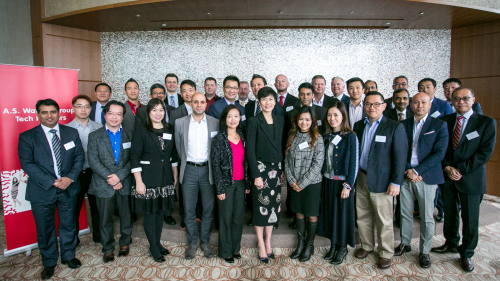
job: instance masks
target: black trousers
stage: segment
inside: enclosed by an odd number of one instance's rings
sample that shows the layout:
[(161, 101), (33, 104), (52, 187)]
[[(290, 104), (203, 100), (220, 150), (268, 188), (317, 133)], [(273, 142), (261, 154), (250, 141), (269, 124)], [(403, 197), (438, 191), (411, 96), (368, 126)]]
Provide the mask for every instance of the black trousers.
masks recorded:
[(218, 255), (222, 258), (229, 258), (238, 253), (239, 253), (241, 246), (241, 242), (244, 222), (245, 206), (244, 204), (245, 200), (245, 184), (243, 179), (239, 181), (234, 181), (233, 185), (225, 189), (225, 200), (218, 200), (219, 232), (219, 236), (218, 240), (219, 250)]
[[(79, 174), (78, 179), (81, 189), (77, 197), (75, 212), (76, 230), (76, 234), (78, 237), (79, 229), (79, 218), (85, 195), (89, 188), (93, 172), (90, 168), (84, 170)], [(100, 240), (99, 217), (99, 213), (97, 207), (96, 199), (95, 195), (91, 194), (87, 194), (88, 202), (89, 200), (91, 218), (92, 230), (92, 234), (93, 240)]]
[(119, 243), (120, 247), (128, 245), (132, 242), (131, 236), (132, 230), (131, 212), (130, 208), (131, 200), (131, 195), (123, 195), (119, 194), (119, 190), (116, 190), (113, 196), (108, 198), (98, 197), (96, 195), (96, 200), (100, 218), (100, 227), (102, 250), (103, 253), (108, 253), (113, 252), (115, 247), (114, 230), (113, 226), (115, 209), (118, 210), (120, 221), (120, 235)]
[(74, 214), (77, 196), (69, 196), (67, 190), (62, 190), (58, 189), (56, 196), (48, 202), (40, 203), (31, 203), (31, 208), (35, 221), (37, 233), (37, 240), (42, 259), (43, 267), (55, 266), (59, 257), (55, 218), (57, 209), (59, 216), (59, 225), (58, 229), (59, 239), (59, 243), (61, 250), (61, 259), (68, 260), (75, 258), (75, 250), (77, 241), (75, 220), (73, 215), (65, 215), (68, 214)]
[(480, 205), (483, 198), (483, 194), (470, 194), (459, 192), (453, 183), (448, 183), (448, 179), (443, 188), (444, 207), (444, 225), (443, 230), (447, 245), (451, 247), (457, 246), (460, 241), (460, 235), (459, 231), (460, 221), (460, 205), (461, 207), (461, 217), (463, 225), (462, 234), (462, 244), (458, 248), (460, 255), (465, 258), (470, 258), (474, 255), (474, 251), (477, 246), (479, 237), (478, 233)]
[(163, 211), (159, 210), (158, 212), (145, 214), (144, 217), (143, 225), (148, 241), (150, 245), (150, 251), (154, 259), (158, 259), (161, 255), (161, 251), (163, 248), (161, 245), (161, 236), (163, 224)]

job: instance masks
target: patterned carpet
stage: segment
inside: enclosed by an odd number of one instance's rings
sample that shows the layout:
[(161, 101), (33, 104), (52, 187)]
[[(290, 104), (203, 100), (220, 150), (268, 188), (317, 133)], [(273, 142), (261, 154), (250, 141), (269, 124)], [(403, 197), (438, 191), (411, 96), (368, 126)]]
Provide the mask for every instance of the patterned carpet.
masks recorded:
[[(102, 261), (101, 246), (93, 242), (89, 234), (80, 237), (81, 243), (77, 250), (77, 256), (84, 266), (74, 271), (58, 263), (53, 280), (251, 280), (500, 280), (500, 222), (481, 227), (478, 247), (474, 258), (475, 270), (471, 273), (466, 273), (459, 267), (458, 254), (431, 254), (432, 265), (430, 269), (419, 268), (417, 257), (418, 251), (418, 239), (412, 239), (412, 252), (394, 258), (392, 268), (383, 271), (377, 268), (375, 255), (371, 254), (364, 260), (356, 259), (353, 255), (355, 250), (351, 249), (344, 263), (337, 266), (329, 264), (322, 258), (329, 249), (325, 247), (318, 247), (310, 261), (303, 263), (290, 259), (289, 255), (294, 250), (287, 248), (275, 249), (276, 259), (265, 265), (256, 258), (258, 254), (256, 248), (245, 248), (241, 249), (242, 258), (231, 265), (218, 258), (206, 259), (199, 248), (195, 259), (188, 261), (183, 258), (186, 249), (185, 245), (164, 242), (164, 244), (171, 252), (164, 263), (155, 263), (149, 255), (147, 239), (134, 238), (131, 248), (131, 253), (128, 257), (116, 258), (114, 262), (104, 265)], [(39, 251), (34, 249), (30, 256), (20, 254), (6, 258), (0, 255), (0, 280), (37, 280), (43, 268)], [(0, 221), (0, 247), (5, 248), (5, 231), (2, 214)], [(500, 199), (492, 197), (485, 197), (488, 203), (500, 209)], [(433, 244), (438, 247), (445, 239), (441, 236), (436, 236)]]

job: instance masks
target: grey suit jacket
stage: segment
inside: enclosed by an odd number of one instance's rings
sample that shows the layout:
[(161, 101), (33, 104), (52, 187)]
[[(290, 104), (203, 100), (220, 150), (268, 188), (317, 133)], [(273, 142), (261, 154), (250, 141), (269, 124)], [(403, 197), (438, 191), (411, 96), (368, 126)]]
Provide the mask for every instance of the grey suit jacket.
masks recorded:
[(122, 126), (122, 127), (127, 129), (131, 131), (132, 133), (135, 129), (135, 123), (136, 119), (130, 106), (127, 101), (125, 101), (123, 102), (125, 106), (125, 113), (123, 117)]
[(175, 126), (175, 123), (177, 119), (187, 116), (188, 114), (186, 107), (183, 103), (182, 105), (177, 108), (176, 108), (173, 110), (172, 111), (169, 118), (169, 123), (173, 126)]
[[(191, 119), (191, 115), (189, 115), (184, 117), (180, 118), (175, 121), (175, 139), (176, 147), (179, 157), (181, 161), (179, 182), (182, 184), (183, 182), (184, 171), (186, 166), (187, 158), (187, 146), (189, 137), (203, 137), (198, 135), (194, 136), (188, 136), (189, 132), (189, 126)], [(209, 180), (210, 184), (214, 184), (213, 180), (211, 160), (210, 153), (212, 140), (215, 135), (211, 136), (213, 132), (218, 132), (218, 119), (212, 117), (206, 114), (205, 115), (207, 119), (208, 135), (206, 136), (208, 139), (208, 154)]]
[(129, 159), (130, 153), (130, 146), (125, 149), (124, 146), (125, 143), (131, 143), (132, 136), (132, 132), (124, 127), (121, 133), (121, 149), (118, 163), (116, 166), (110, 139), (105, 126), (89, 134), (88, 150), (89, 164), (93, 172), (91, 183), (88, 193), (93, 194), (98, 197), (108, 198), (114, 195), (115, 191), (112, 186), (107, 183), (107, 175), (116, 174), (120, 180), (123, 187), (118, 191), (122, 195), (130, 195), (132, 180), (131, 168)]

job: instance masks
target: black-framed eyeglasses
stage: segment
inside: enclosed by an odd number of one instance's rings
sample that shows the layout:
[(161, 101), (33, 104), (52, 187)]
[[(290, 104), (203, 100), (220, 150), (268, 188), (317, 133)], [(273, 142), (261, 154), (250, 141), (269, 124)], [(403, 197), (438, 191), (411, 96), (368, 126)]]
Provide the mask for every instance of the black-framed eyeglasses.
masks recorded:
[(378, 108), (384, 103), (364, 103), (364, 107), (369, 108), (373, 106), (374, 108)]

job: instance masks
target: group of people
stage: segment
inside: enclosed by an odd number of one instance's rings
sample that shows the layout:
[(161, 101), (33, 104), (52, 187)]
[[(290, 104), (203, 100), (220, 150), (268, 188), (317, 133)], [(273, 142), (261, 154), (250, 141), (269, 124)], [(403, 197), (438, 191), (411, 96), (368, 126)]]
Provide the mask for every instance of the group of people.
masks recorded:
[[(331, 79), (332, 97), (325, 94), (326, 79), (319, 74), (298, 87), (298, 98), (288, 93), (288, 78), (279, 74), (275, 80), (276, 93), (263, 76), (254, 75), (249, 84), (230, 74), (222, 82), (224, 97), (217, 97), (217, 81), (210, 76), (204, 83), (205, 94), (200, 93), (192, 80), (183, 80), (178, 94), (178, 77), (171, 73), (166, 75), (164, 83), (150, 86), (150, 100), (146, 105), (139, 102), (139, 83), (131, 78), (125, 84), (126, 103), (111, 99), (112, 88), (104, 82), (95, 86), (96, 102), (83, 94), (72, 99), (75, 119), (65, 126), (59, 125), (59, 105), (52, 99), (40, 100), (35, 104), (40, 125), (20, 134), (18, 151), (22, 169), (29, 175), (26, 198), (31, 202), (44, 269), (40, 278), (50, 278), (59, 257), (55, 228), (55, 210), (68, 216), (59, 216), (59, 233), (62, 263), (74, 269), (82, 265), (74, 255), (78, 242), (78, 219), (84, 196), (88, 195), (91, 215), (93, 241), (102, 243), (103, 262), (113, 262), (115, 245), (113, 219), (116, 213), (120, 219), (119, 256), (128, 256), (135, 214), (144, 214), (144, 230), (150, 245), (151, 256), (157, 262), (164, 262), (169, 251), (161, 245), (163, 223), (176, 224), (171, 213), (178, 199), (181, 212), (181, 229), (185, 229), (188, 243), (185, 259), (194, 259), (199, 239), (205, 256), (210, 259), (214, 253), (209, 243), (214, 219), (219, 230), (218, 255), (228, 263), (241, 258), (240, 252), (246, 204), (252, 213), (251, 225), (255, 226), (259, 260), (266, 263), (275, 258), (271, 241), (273, 229), (277, 227), (282, 211), (282, 184), (287, 184), (286, 215), (295, 219), (290, 227), (297, 230), (298, 245), (290, 257), (305, 263), (313, 253), (316, 234), (331, 239), (331, 247), (324, 258), (334, 264), (341, 264), (348, 253), (347, 246), (355, 247), (355, 228), (357, 224), (361, 246), (353, 254), (361, 260), (374, 251), (377, 235), (378, 268), (389, 268), (393, 256), (410, 252), (414, 211), (420, 212), (420, 238), (419, 265), (425, 269), (431, 266), (429, 252), (460, 254), (460, 264), (465, 271), (473, 271), (471, 258), (478, 243), (479, 207), (486, 189), (486, 164), (492, 155), (496, 136), (496, 121), (482, 114), (472, 90), (461, 86), (460, 80), (451, 78), (443, 83), (447, 102), (435, 97), (436, 81), (427, 77), (418, 83), (419, 92), (411, 96), (408, 90), (408, 79), (401, 75), (393, 80), (393, 96), (385, 100), (374, 81), (365, 81), (356, 77), (345, 81), (338, 76)], [(431, 248), (435, 221), (443, 221), (446, 241), (441, 247)], [(401, 227), (402, 242), (394, 249), (393, 223)], [(460, 211), (463, 225), (462, 243), (459, 247)], [(256, 97), (253, 102), (248, 99), (250, 88)], [(436, 206), (439, 215), (432, 217)], [(394, 213), (394, 197), (398, 198)]]

